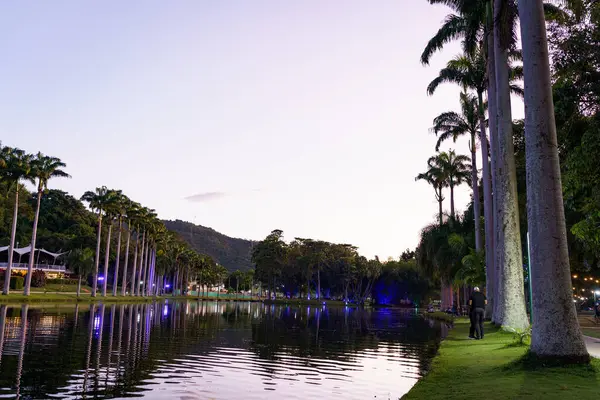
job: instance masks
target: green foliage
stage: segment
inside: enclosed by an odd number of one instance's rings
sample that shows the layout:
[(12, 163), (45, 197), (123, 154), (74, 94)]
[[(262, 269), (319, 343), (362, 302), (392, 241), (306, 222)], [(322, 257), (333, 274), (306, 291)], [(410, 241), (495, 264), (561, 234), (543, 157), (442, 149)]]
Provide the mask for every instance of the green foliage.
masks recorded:
[(196, 251), (201, 254), (206, 254), (230, 271), (234, 271), (238, 269), (242, 271), (254, 269), (254, 266), (251, 260), (251, 254), (252, 248), (256, 242), (248, 240), (229, 237), (206, 227), (179, 220), (171, 221), (163, 221), (167, 229), (174, 232), (186, 242)]
[(531, 336), (532, 332), (532, 328), (531, 326), (526, 329), (505, 328), (505, 330), (513, 334), (514, 341), (509, 345), (514, 346), (528, 346)]
[(363, 303), (371, 296), (374, 283), (381, 274), (382, 263), (377, 259), (368, 260), (358, 254), (354, 246), (347, 244), (336, 244), (312, 239), (296, 238), (288, 244), (283, 241), (283, 231), (275, 230), (262, 241), (258, 242), (253, 249), (252, 258), (256, 265), (254, 278), (274, 292), (278, 290), (290, 297), (298, 297), (303, 295), (310, 299), (315, 292), (316, 298), (338, 298), (352, 300), (358, 303)]
[(39, 287), (44, 287), (46, 283), (46, 274), (41, 270), (37, 269), (32, 272), (31, 282), (31, 286), (34, 287), (41, 288)]
[(18, 290), (23, 289), (24, 285), (24, 278), (21, 276), (11, 276), (10, 281), (10, 288), (14, 290)]

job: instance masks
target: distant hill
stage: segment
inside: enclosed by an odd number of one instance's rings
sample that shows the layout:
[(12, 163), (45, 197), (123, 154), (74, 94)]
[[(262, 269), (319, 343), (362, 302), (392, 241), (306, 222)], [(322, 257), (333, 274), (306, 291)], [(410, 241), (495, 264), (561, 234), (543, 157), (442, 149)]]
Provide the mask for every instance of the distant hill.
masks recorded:
[(168, 229), (177, 233), (193, 248), (200, 253), (208, 255), (230, 271), (234, 271), (238, 269), (243, 271), (254, 268), (251, 262), (251, 250), (256, 242), (248, 240), (230, 237), (220, 233), (211, 228), (206, 227), (179, 220), (171, 221), (165, 219), (164, 224)]

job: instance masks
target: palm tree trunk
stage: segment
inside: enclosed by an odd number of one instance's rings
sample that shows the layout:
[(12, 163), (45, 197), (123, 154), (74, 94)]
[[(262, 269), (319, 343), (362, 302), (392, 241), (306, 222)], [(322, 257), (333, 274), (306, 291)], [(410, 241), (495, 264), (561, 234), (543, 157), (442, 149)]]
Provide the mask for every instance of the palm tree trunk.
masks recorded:
[(142, 239), (140, 251), (140, 262), (139, 264), (137, 277), (133, 277), (135, 278), (135, 296), (139, 296), (140, 292), (140, 284), (141, 276), (143, 265), (144, 258), (145, 240), (145, 232), (144, 230), (142, 237)]
[[(496, 80), (498, 128), (498, 155), (499, 185), (497, 193), (502, 220), (498, 221), (503, 237), (501, 245), (497, 250), (502, 253), (503, 260), (498, 292), (503, 298), (501, 305), (503, 309), (500, 324), (504, 328), (524, 329), (529, 326), (524, 297), (524, 286), (519, 218), (518, 197), (516, 183), (516, 168), (515, 164), (509, 79), (508, 50), (501, 44), (501, 36), (502, 28), (497, 22), (494, 26), (494, 48)], [(494, 0), (494, 7), (495, 20), (499, 20), (499, 16), (503, 6), (503, 0)]]
[(26, 276), (26, 280), (24, 290), (24, 295), (27, 296), (30, 294), (31, 283), (33, 270), (33, 266), (35, 261), (35, 251), (37, 232), (37, 228), (39, 220), (40, 207), (41, 203), (41, 198), (43, 194), (42, 188), (38, 188), (37, 199), (36, 212), (34, 217), (34, 221), (32, 235), (31, 244), (31, 249), (28, 266), (28, 272)]
[(119, 227), (117, 243), (116, 259), (114, 275), (113, 282), (113, 286), (112, 295), (115, 296), (117, 295), (118, 280), (118, 276), (120, 263), (121, 238), (122, 236), (122, 217), (119, 217)]
[(121, 295), (125, 297), (126, 291), (127, 276), (128, 268), (129, 252), (131, 233), (130, 226), (128, 225), (127, 233), (126, 250), (125, 258), (124, 263), (124, 268), (122, 280), (121, 291)]
[(18, 215), (19, 195), (19, 183), (17, 182), (15, 186), (15, 203), (14, 207), (11, 234), (8, 258), (8, 263), (5, 274), (5, 281), (4, 286), (3, 295), (8, 295), (10, 292), (10, 285), (11, 271), (13, 263), (14, 251)]
[(450, 182), (450, 205), (451, 209), (450, 212), (451, 218), (453, 221), (455, 216), (454, 197), (454, 183), (452, 182)]
[(320, 265), (317, 265), (317, 299), (321, 300), (321, 287), (320, 270)]
[(179, 269), (177, 266), (175, 270), (173, 285), (172, 286), (172, 295), (175, 296), (178, 288), (179, 273)]
[[(486, 259), (486, 265), (491, 266), (486, 269), (486, 288), (493, 287), (494, 283), (492, 273), (493, 269), (494, 249), (493, 234), (494, 236), (494, 220), (492, 192), (491, 175), (489, 157), (488, 139), (486, 134), (484, 105), (482, 92), (478, 92), (478, 109), (480, 129), (480, 138), (482, 158), (483, 174), (482, 178), (483, 182), (484, 204), (484, 219)], [(492, 113), (491, 108), (489, 113)], [(492, 303), (491, 300), (487, 302)]]
[(149, 262), (150, 258), (149, 256), (151, 251), (150, 244), (150, 239), (148, 239), (146, 247), (146, 251), (145, 260), (143, 267), (142, 277), (141, 281), (143, 282), (143, 286), (141, 288), (141, 293), (142, 297), (146, 297), (149, 284), (148, 279)]
[(98, 212), (98, 223), (97, 242), (95, 260), (95, 273), (94, 271), (92, 290), (91, 297), (96, 297), (97, 289), (98, 278), (99, 266), (100, 254), (102, 226), (102, 212), (100, 209)]
[(112, 229), (112, 225), (113, 225), (111, 220), (109, 220), (108, 231), (108, 233), (106, 245), (104, 267), (104, 278), (102, 290), (102, 296), (105, 297), (107, 292), (108, 274), (108, 268), (110, 253), (110, 244)]
[[(487, 95), (489, 113), (490, 139), (491, 147), (490, 152), (491, 156), (492, 194), (492, 204), (485, 207), (492, 207), (492, 214), (493, 224), (491, 240), (491, 252), (487, 248), (486, 253), (486, 294), (488, 301), (486, 308), (486, 317), (491, 319), (493, 323), (502, 320), (500, 302), (498, 297), (499, 271), (502, 261), (497, 250), (501, 241), (499, 237), (501, 216), (499, 214), (498, 199), (498, 177), (500, 173), (498, 170), (498, 143), (497, 120), (496, 81), (494, 47), (494, 39), (493, 34), (487, 34), (487, 52), (488, 96)], [(492, 17), (493, 13), (492, 11), (491, 0), (487, 3), (489, 21), (487, 31), (491, 31)]]
[(138, 250), (139, 240), (139, 232), (136, 232), (136, 240), (134, 250), (134, 260), (133, 265), (132, 276), (130, 286), (130, 296), (134, 296), (135, 294), (136, 271), (137, 269)]
[(473, 132), (471, 135), (471, 162), (472, 166), (471, 171), (471, 181), (473, 192), (474, 223), (475, 237), (475, 243), (476, 251), (479, 252), (482, 250), (481, 237), (480, 223), (481, 215), (481, 207), (479, 195), (477, 164), (475, 141), (475, 136)]
[(439, 190), (440, 196), (438, 199), (439, 215), (439, 222), (440, 226), (443, 225), (443, 216), (442, 205), (443, 201), (441, 198), (441, 189)]
[(519, 1), (523, 55), (526, 111), (525, 115), (528, 225), (530, 236), (530, 243), (533, 298), (533, 324), (531, 351), (541, 357), (550, 357), (579, 362), (590, 360), (581, 334), (575, 309), (572, 302), (572, 290), (559, 160), (547, 40), (542, 1)]

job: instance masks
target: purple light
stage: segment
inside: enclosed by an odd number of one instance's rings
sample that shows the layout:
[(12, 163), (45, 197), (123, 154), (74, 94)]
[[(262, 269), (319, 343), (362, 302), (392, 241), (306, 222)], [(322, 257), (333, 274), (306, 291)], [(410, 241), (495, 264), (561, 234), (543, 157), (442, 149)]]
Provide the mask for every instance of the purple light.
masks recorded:
[(171, 285), (170, 284), (166, 284), (165, 287), (165, 288), (169, 289), (167, 288), (170, 288)]
[(104, 281), (104, 277), (102, 276), (98, 276), (98, 281)]

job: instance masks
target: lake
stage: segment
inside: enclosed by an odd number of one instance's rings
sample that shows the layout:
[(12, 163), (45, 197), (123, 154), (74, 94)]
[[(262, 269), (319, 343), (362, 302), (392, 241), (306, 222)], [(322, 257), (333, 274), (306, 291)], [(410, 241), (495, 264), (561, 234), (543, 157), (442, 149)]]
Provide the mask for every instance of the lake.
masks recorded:
[(168, 301), (143, 304), (56, 306), (0, 306), (0, 397), (27, 399), (57, 398), (80, 399), (143, 397), (149, 399), (381, 399), (399, 399), (424, 375), (446, 329), (445, 325), (417, 316), (414, 312), (391, 309), (357, 309), (345, 307), (291, 307), (258, 303), (210, 302), (174, 302)]

